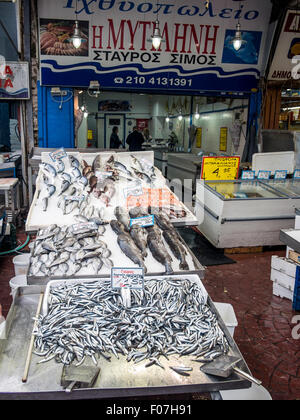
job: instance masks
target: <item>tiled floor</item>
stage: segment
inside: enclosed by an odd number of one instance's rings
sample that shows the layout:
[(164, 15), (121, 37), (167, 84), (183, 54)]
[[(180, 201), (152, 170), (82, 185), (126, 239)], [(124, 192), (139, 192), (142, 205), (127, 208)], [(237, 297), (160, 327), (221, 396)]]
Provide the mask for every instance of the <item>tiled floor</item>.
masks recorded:
[[(294, 340), (291, 334), (292, 326), (292, 319), (295, 314), (292, 310), (292, 305), (290, 301), (272, 296), (272, 283), (270, 279), (271, 255), (284, 256), (284, 251), (271, 251), (259, 254), (229, 256), (238, 262), (237, 264), (212, 267), (207, 268), (204, 283), (210, 295), (215, 302), (231, 303), (234, 308), (239, 324), (235, 332), (235, 339), (250, 369), (254, 375), (263, 381), (263, 385), (271, 394), (274, 399), (300, 399), (300, 340)], [(9, 280), (14, 275), (12, 257), (0, 258), (0, 301), (5, 315), (11, 303)], [(202, 397), (199, 395), (192, 395), (193, 400)], [(24, 242), (25, 236), (21, 235), (20, 240)]]

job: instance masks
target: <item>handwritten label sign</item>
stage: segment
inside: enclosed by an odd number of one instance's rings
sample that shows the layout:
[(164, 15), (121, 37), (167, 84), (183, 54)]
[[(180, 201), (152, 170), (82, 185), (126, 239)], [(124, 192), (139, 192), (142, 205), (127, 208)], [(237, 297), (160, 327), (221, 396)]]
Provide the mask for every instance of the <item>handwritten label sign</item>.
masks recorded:
[(97, 177), (100, 182), (105, 180), (105, 179), (110, 177), (114, 174), (113, 173), (112, 171), (96, 171), (95, 176)]
[(93, 222), (88, 222), (86, 223), (82, 223), (76, 224), (72, 226), (73, 233), (76, 234), (84, 233), (88, 232), (92, 230), (97, 230), (98, 228), (98, 226)]
[(113, 267), (111, 270), (111, 283), (112, 289), (120, 289), (127, 288), (137, 290), (144, 290), (144, 269), (139, 267), (137, 268), (119, 268)]
[(62, 159), (67, 157), (67, 155), (64, 149), (65, 148), (61, 148), (55, 151), (50, 153), (49, 155), (52, 161), (55, 162), (58, 160)]
[(277, 180), (286, 180), (287, 176), (287, 170), (278, 170), (276, 171), (275, 172), (274, 179)]
[(141, 184), (135, 184), (132, 186), (124, 188), (124, 195), (125, 199), (126, 199), (131, 196), (137, 196), (135, 197), (141, 196), (145, 193), (144, 192)]
[(240, 161), (240, 157), (203, 157), (202, 166), (202, 170), (201, 179), (211, 181), (234, 180), (238, 178)]
[(150, 215), (148, 216), (136, 218), (130, 220), (130, 227), (134, 226), (147, 227), (154, 226), (154, 215)]
[(271, 171), (259, 171), (258, 174), (258, 180), (269, 180), (271, 175)]
[(79, 196), (74, 195), (72, 196), (66, 196), (63, 198), (67, 201), (76, 201), (80, 202), (84, 200), (85, 198), (85, 196), (83, 195), (77, 195)]
[(242, 173), (242, 180), (255, 180), (255, 171), (245, 170)]

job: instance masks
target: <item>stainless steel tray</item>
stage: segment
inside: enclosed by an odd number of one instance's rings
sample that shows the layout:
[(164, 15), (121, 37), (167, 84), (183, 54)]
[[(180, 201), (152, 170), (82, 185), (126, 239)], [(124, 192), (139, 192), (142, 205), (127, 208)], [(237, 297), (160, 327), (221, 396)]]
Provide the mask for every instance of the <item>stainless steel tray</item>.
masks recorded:
[[(249, 381), (242, 379), (235, 374), (226, 379), (219, 379), (206, 375), (200, 371), (200, 363), (191, 362), (188, 355), (179, 359), (180, 365), (193, 366), (193, 372), (190, 377), (180, 377), (168, 368), (168, 364), (164, 362), (165, 370), (155, 366), (145, 370), (143, 363), (136, 365), (127, 362), (125, 358), (113, 358), (111, 363), (101, 359), (99, 363), (101, 373), (93, 389), (87, 389), (75, 390), (71, 393), (67, 393), (60, 387), (60, 380), (63, 366), (51, 361), (45, 364), (36, 364), (42, 359), (33, 355), (27, 384), (23, 384), (21, 379), (23, 374), (33, 323), (32, 317), (35, 315), (40, 292), (45, 288), (41, 286), (27, 286), (18, 290), (7, 318), (8, 330), (7, 340), (0, 340), (0, 399), (94, 399), (148, 396), (193, 393), (215, 392), (224, 390), (248, 388), (252, 385)], [(237, 346), (219, 315), (210, 297), (208, 297), (208, 302), (211, 308), (217, 315), (221, 326), (230, 344), (230, 354), (242, 357), (239, 367), (248, 373), (250, 372)]]

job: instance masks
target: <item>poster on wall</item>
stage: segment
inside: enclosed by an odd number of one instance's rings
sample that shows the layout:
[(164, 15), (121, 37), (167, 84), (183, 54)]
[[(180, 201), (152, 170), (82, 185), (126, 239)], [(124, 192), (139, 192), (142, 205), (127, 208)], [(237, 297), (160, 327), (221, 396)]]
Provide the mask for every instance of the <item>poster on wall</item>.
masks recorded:
[(268, 80), (280, 81), (289, 80), (293, 78), (299, 80), (300, 78), (300, 71), (299, 60), (297, 60), (296, 56), (300, 56), (300, 24), (299, 11), (295, 10), (288, 10), (285, 19), (277, 46), (273, 61), (269, 73)]
[(220, 141), (219, 150), (223, 152), (226, 152), (227, 150), (228, 131), (228, 128), (226, 127), (221, 127), (220, 130)]
[[(167, 90), (177, 92), (200, 91), (207, 92), (216, 91), (241, 93), (249, 92), (256, 87), (263, 68), (266, 34), (271, 11), (271, 0), (245, 0), (220, 0), (208, 3), (204, 0), (192, 2), (177, 0), (157, 3), (153, 2), (102, 0), (87, 1), (83, 0), (38, 0), (38, 9), (40, 30), (41, 76), (42, 85), (53, 86), (88, 87), (91, 80), (97, 80), (103, 88)], [(232, 43), (238, 21), (241, 22), (245, 42), (239, 51), (235, 51)], [(152, 46), (152, 36), (157, 18), (159, 22), (163, 40), (160, 48), (156, 51)], [(72, 37), (75, 25), (77, 19), (82, 43), (77, 50), (72, 43)]]
[(0, 60), (0, 99), (11, 100), (26, 100), (30, 99), (29, 71), (28, 64), (27, 62), (8, 62)]

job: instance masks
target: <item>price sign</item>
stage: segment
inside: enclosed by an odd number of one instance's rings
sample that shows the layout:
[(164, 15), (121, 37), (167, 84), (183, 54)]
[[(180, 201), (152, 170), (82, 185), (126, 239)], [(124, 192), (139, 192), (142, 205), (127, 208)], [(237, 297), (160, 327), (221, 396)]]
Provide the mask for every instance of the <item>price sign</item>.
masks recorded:
[(300, 169), (296, 169), (293, 176), (294, 179), (300, 179)]
[(150, 215), (148, 216), (136, 218), (130, 220), (130, 227), (134, 226), (147, 227), (154, 226), (154, 215)]
[(88, 232), (92, 230), (97, 230), (98, 228), (98, 226), (93, 222), (88, 222), (86, 223), (82, 223), (76, 224), (72, 226), (73, 233), (76, 234), (84, 233)]
[(242, 180), (255, 180), (255, 171), (246, 171), (245, 169), (242, 173)]
[(225, 180), (232, 181), (238, 178), (240, 161), (240, 157), (225, 157), (203, 157), (202, 166), (202, 170), (201, 179), (209, 181), (219, 181)]
[(278, 170), (276, 171), (275, 172), (274, 179), (277, 180), (285, 180), (287, 177), (287, 170)]
[(67, 155), (64, 149), (65, 148), (61, 148), (55, 151), (50, 153), (49, 155), (52, 161), (55, 162), (58, 160), (62, 159), (67, 157)]
[(141, 196), (145, 193), (144, 192), (141, 184), (133, 184), (135, 185), (125, 188), (124, 189), (124, 196), (126, 200), (129, 196)]
[(258, 177), (256, 177), (260, 180), (269, 180), (271, 175), (271, 171), (259, 171), (258, 173)]
[(127, 288), (137, 290), (144, 290), (144, 269), (139, 267), (137, 268), (119, 268), (113, 267), (111, 271), (111, 281), (112, 289), (120, 289)]
[(76, 201), (80, 202), (84, 200), (85, 198), (85, 196), (83, 195), (77, 195), (79, 196), (74, 195), (72, 196), (66, 196), (63, 198), (67, 201)]
[(101, 182), (107, 178), (111, 177), (113, 174), (113, 172), (111, 171), (96, 171), (95, 175), (98, 179)]

